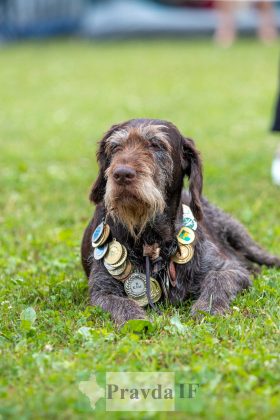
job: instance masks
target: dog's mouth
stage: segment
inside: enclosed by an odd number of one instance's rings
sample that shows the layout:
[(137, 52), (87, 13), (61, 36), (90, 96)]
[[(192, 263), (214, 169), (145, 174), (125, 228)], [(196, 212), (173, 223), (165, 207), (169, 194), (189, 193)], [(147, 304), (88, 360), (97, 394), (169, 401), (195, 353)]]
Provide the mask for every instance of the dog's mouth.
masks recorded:
[(138, 187), (136, 182), (129, 184), (124, 185), (120, 185), (114, 182), (113, 181), (113, 186), (111, 192), (111, 193), (114, 197), (114, 199), (118, 201), (131, 200), (140, 200), (140, 197), (137, 196)]
[[(134, 213), (139, 215), (139, 213), (145, 213), (147, 209), (151, 207), (150, 198), (147, 192), (149, 188), (149, 185), (142, 184), (135, 181), (132, 183), (121, 185), (112, 180), (112, 181), (107, 182), (107, 185), (105, 197), (105, 202), (108, 210), (117, 214), (118, 214), (119, 210), (125, 211), (126, 210)], [(145, 190), (146, 194), (142, 194)], [(110, 202), (111, 208), (109, 205)]]
[(112, 177), (108, 176), (105, 196), (105, 203), (107, 211), (114, 219), (122, 223), (134, 237), (138, 237), (143, 231), (148, 222), (155, 218), (156, 215), (163, 212), (165, 207), (165, 203), (163, 195), (161, 192), (156, 186), (153, 179), (146, 179), (141, 182), (135, 178), (130, 182), (121, 184)]

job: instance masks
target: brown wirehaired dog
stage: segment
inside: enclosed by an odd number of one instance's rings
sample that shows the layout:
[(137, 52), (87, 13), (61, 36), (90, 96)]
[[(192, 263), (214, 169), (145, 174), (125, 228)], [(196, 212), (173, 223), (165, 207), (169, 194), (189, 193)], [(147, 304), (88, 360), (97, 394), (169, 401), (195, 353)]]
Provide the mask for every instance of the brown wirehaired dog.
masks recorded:
[[(241, 224), (211, 204), (201, 195), (203, 182), (201, 159), (192, 139), (183, 137), (175, 126), (167, 121), (144, 119), (135, 119), (113, 126), (101, 140), (98, 152), (99, 173), (90, 193), (90, 200), (96, 204), (95, 214), (85, 231), (82, 244), (82, 263), (89, 280), (91, 305), (97, 305), (110, 312), (115, 322), (119, 325), (130, 319), (142, 319), (146, 317), (144, 309), (126, 295), (123, 282), (112, 277), (104, 265), (103, 261), (93, 258), (92, 235), (96, 228), (105, 217), (110, 229), (110, 236), (126, 247), (130, 261), (136, 272), (145, 273), (145, 259), (143, 255), (143, 246), (157, 244), (161, 266), (152, 272), (162, 289), (167, 276), (172, 280), (165, 297), (173, 304), (184, 301), (191, 296), (196, 299), (190, 311), (193, 315), (200, 311), (215, 313), (222, 313), (228, 310), (230, 303), (238, 293), (251, 285), (250, 274), (254, 272), (257, 265), (263, 265), (280, 267), (280, 259), (269, 254), (253, 241)], [(185, 264), (172, 265), (171, 260), (178, 249), (176, 235), (182, 224), (182, 203), (189, 206), (198, 224), (193, 245), (193, 258)], [(189, 180), (189, 191), (183, 191), (183, 182), (185, 175)]]

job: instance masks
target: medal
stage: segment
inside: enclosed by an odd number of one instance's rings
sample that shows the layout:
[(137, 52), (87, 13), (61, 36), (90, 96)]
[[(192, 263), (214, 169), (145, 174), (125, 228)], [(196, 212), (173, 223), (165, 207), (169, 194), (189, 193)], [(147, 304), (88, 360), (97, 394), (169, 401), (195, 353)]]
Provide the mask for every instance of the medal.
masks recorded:
[(124, 246), (120, 246), (122, 247), (122, 254), (120, 258), (116, 263), (112, 264), (110, 264), (112, 270), (117, 268), (121, 266), (126, 261), (127, 255), (127, 250)]
[(193, 247), (190, 245), (179, 245), (179, 249), (176, 254), (172, 257), (172, 261), (173, 261), (178, 264), (184, 264), (191, 260), (193, 256), (194, 252)]
[(96, 230), (102, 225), (100, 224), (96, 229), (93, 234), (92, 239), (92, 246), (95, 248), (100, 246), (104, 244), (108, 238), (110, 233), (110, 228), (108, 224), (105, 224), (103, 227), (101, 235), (97, 241), (93, 241), (93, 239), (95, 235)]
[(184, 204), (182, 204), (183, 217), (188, 217), (194, 219), (193, 213), (192, 212), (189, 206), (188, 206)]
[[(124, 283), (125, 292), (127, 293), (128, 297), (132, 299), (140, 306), (146, 306), (148, 303), (148, 299), (146, 295), (146, 276), (142, 273), (133, 273)], [(160, 298), (162, 294), (161, 288), (157, 280), (151, 277), (150, 279), (151, 283), (151, 299), (153, 303), (157, 302)]]
[(102, 236), (99, 241), (98, 244), (98, 246), (103, 245), (107, 240), (110, 234), (110, 227), (107, 223), (104, 227), (104, 230)]
[(138, 299), (133, 299), (139, 306), (143, 307), (148, 305), (148, 300), (147, 296), (143, 296), (145, 297), (142, 297)]
[(101, 222), (96, 228), (93, 233), (92, 238), (92, 244), (97, 242), (101, 237), (104, 229), (104, 222)]
[(153, 303), (155, 303), (161, 298), (162, 292), (160, 285), (156, 279), (152, 278), (151, 279), (151, 296)]
[(111, 275), (116, 279), (121, 281), (125, 281), (130, 274), (132, 270), (132, 265), (130, 261), (128, 260), (126, 263), (126, 267), (123, 273), (119, 275), (117, 275), (112, 273)]
[(133, 299), (138, 298), (142, 298), (145, 296), (146, 292), (146, 279), (144, 274), (140, 273), (134, 273), (125, 281), (124, 285), (125, 291), (128, 296)]
[(186, 227), (188, 227), (192, 229), (192, 230), (196, 230), (197, 228), (197, 224), (196, 220), (189, 217), (183, 217), (183, 225)]
[(94, 250), (94, 257), (97, 261), (98, 260), (102, 259), (107, 252), (108, 248), (108, 244), (105, 244), (99, 247), (96, 247)]
[(177, 241), (184, 245), (190, 244), (194, 241), (195, 237), (195, 234), (192, 229), (191, 229), (187, 227), (182, 227), (179, 232), (177, 236)]
[(105, 258), (105, 262), (108, 264), (113, 265), (119, 262), (122, 257), (123, 253), (123, 248), (121, 244), (115, 239), (113, 241), (109, 243), (108, 251), (106, 256)]
[(113, 266), (107, 267), (106, 267), (109, 273), (114, 276), (115, 275), (120, 275), (125, 271), (126, 267), (126, 260), (123, 264), (116, 268), (111, 267)]
[[(162, 294), (161, 288), (158, 282), (154, 278), (150, 278), (151, 282), (151, 299), (153, 303), (156, 303), (160, 298)], [(139, 306), (144, 307), (142, 306), (147, 306), (149, 302), (147, 297), (146, 295), (144, 296), (139, 298), (135, 298), (133, 299)]]

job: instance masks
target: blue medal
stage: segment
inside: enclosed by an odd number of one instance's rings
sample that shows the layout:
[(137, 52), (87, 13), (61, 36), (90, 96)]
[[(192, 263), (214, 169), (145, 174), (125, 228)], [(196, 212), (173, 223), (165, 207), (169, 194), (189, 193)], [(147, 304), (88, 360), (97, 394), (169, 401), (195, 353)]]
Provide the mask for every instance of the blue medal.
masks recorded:
[(96, 228), (93, 233), (92, 238), (92, 243), (96, 243), (100, 239), (104, 229), (104, 222), (101, 222)]
[(97, 260), (99, 260), (103, 258), (107, 252), (108, 248), (108, 243), (107, 243), (103, 245), (95, 248), (94, 251), (94, 258)]

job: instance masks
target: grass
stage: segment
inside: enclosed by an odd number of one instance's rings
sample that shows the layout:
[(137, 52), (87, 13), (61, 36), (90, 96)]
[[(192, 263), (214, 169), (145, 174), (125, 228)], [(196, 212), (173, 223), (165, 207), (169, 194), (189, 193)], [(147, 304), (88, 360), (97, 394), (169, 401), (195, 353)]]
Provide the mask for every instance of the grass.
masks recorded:
[[(206, 316), (201, 322), (194, 322), (189, 315), (189, 303), (180, 308), (166, 308), (161, 317), (152, 314), (156, 328), (153, 334), (144, 335), (126, 334), (116, 331), (108, 315), (88, 305), (87, 283), (80, 264), (80, 242), (84, 228), (93, 210), (87, 199), (89, 188), (97, 172), (95, 158), (96, 142), (112, 123), (138, 116), (157, 117), (173, 121), (184, 134), (194, 137), (203, 156), (205, 173), (204, 193), (212, 201), (244, 222), (253, 236), (273, 253), (279, 252), (280, 226), (279, 190), (271, 185), (269, 170), (276, 140), (268, 131), (277, 81), (278, 47), (266, 48), (251, 40), (240, 41), (230, 50), (217, 49), (210, 41), (164, 41), (91, 44), (71, 41), (19, 44), (2, 47), (0, 59), (1, 110), (0, 117), (0, 174), (1, 178), (0, 213), (0, 418), (40, 419), (44, 418), (85, 419), (94, 417), (88, 398), (79, 391), (78, 382), (88, 379), (93, 372), (108, 371), (175, 371), (200, 384), (199, 398), (184, 406), (184, 413), (176, 412), (174, 418), (278, 419), (280, 414), (279, 325), (279, 271), (264, 268), (251, 290), (236, 299), (230, 313), (224, 317)], [(136, 418), (138, 413), (114, 413), (111, 418)], [(149, 413), (151, 418), (166, 419), (169, 413)]]

